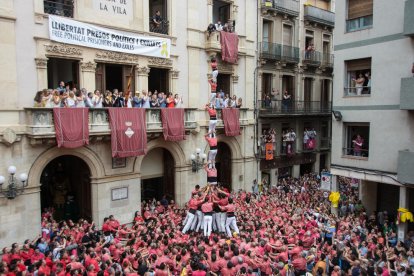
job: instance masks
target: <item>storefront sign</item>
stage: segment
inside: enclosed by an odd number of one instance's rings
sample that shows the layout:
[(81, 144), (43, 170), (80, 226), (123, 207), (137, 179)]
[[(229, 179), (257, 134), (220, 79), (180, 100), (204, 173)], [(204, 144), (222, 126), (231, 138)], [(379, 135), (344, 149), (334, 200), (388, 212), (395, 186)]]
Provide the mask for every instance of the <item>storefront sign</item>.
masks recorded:
[(61, 17), (49, 15), (49, 35), (51, 40), (59, 42), (87, 47), (119, 52), (163, 58), (170, 58), (171, 39), (145, 36), (139, 36), (129, 32), (124, 32), (101, 27)]

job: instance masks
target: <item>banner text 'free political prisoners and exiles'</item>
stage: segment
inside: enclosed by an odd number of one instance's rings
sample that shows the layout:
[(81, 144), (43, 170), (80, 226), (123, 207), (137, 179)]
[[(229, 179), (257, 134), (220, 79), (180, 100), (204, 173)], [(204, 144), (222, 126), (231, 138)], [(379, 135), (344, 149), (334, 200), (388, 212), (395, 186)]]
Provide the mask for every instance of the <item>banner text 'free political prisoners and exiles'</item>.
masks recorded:
[(170, 54), (171, 40), (166, 38), (139, 36), (132, 33), (114, 30), (93, 25), (61, 17), (49, 15), (49, 35), (51, 40), (64, 43), (112, 51), (156, 57), (163, 58), (169, 58)]

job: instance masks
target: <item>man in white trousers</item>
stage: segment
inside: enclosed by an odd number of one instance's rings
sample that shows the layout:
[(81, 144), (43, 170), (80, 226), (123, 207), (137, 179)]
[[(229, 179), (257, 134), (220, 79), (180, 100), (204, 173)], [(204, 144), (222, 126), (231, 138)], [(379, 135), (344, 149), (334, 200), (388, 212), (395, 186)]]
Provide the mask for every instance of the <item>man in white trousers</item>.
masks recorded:
[(235, 231), (238, 235), (239, 234), (239, 230), (237, 226), (237, 223), (235, 215), (236, 206), (233, 203), (233, 199), (231, 198), (229, 198), (228, 203), (229, 201), (229, 204), (223, 207), (220, 206), (221, 210), (226, 211), (227, 214), (226, 225), (225, 227), (226, 231), (228, 237), (232, 237), (232, 233), (230, 229), (230, 228)]
[(203, 224), (204, 236), (209, 238), (212, 231), (212, 223), (213, 207), (213, 203), (211, 200), (211, 196), (209, 196), (209, 199), (206, 198), (204, 203), (201, 205), (201, 209), (203, 213)]
[(184, 234), (189, 230), (192, 225), (195, 218), (196, 211), (199, 205), (200, 205), (204, 202), (205, 196), (200, 199), (199, 200), (198, 194), (195, 194), (189, 202), (188, 204), (189, 210), (187, 215), (187, 219), (184, 227), (182, 231), (183, 235)]

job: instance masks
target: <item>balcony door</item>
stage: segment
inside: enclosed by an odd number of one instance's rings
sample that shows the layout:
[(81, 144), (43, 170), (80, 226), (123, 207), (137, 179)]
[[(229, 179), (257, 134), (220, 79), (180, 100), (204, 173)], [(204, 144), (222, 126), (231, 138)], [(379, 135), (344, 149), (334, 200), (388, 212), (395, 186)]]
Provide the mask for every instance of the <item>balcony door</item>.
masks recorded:
[(75, 60), (55, 58), (49, 58), (47, 64), (48, 84), (48, 88), (54, 88), (58, 87), (60, 81), (64, 81), (66, 85), (69, 85), (70, 89), (79, 88), (79, 61)]
[(322, 80), (321, 81), (321, 96), (320, 100), (321, 104), (321, 108), (326, 111), (329, 107), (329, 100), (330, 96), (329, 94), (331, 83), (332, 82), (328, 79), (324, 79)]
[(170, 92), (169, 85), (169, 70), (160, 68), (151, 67), (148, 79), (148, 89), (153, 92), (156, 90), (159, 92), (163, 92), (165, 93)]
[(282, 78), (282, 88), (283, 94), (286, 90), (290, 96), (291, 94), (291, 100), (293, 101), (295, 98), (295, 77), (293, 76), (287, 75), (283, 75)]
[(218, 0), (214, 0), (213, 3), (213, 23), (217, 23), (219, 20), (224, 27), (225, 22), (226, 23), (228, 23), (228, 22), (231, 17), (231, 12), (230, 14), (231, 8), (231, 4), (227, 3), (228, 2)]
[(131, 75), (131, 81), (129, 89), (131, 92), (135, 92), (134, 68), (129, 65), (110, 64), (98, 63), (95, 73), (95, 88), (101, 91), (118, 89), (118, 91), (126, 92), (128, 89), (128, 83)]
[(268, 73), (263, 73), (262, 76), (262, 100), (264, 100), (266, 95), (267, 95), (270, 97), (272, 97), (271, 93), (272, 89), (272, 74)]

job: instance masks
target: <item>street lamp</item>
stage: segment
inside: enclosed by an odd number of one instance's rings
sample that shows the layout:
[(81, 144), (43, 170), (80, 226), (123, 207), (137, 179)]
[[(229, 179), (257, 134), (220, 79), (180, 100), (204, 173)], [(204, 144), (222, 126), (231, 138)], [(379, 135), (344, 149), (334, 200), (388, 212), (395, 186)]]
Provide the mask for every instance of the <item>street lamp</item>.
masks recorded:
[(190, 159), (191, 157), (192, 165), (192, 171), (194, 172), (198, 172), (198, 170), (202, 168), (204, 164), (204, 162), (206, 158), (207, 157), (205, 153), (201, 153), (201, 149), (200, 148), (196, 148), (196, 152), (195, 154), (191, 154)]
[(15, 166), (9, 166), (8, 169), (9, 176), (8, 179), (8, 184), (5, 188), (4, 186), (5, 180), (6, 180), (4, 176), (0, 175), (0, 193), (4, 195), (7, 199), (14, 199), (24, 191), (24, 188), (28, 186), (27, 180), (29, 176), (25, 173), (21, 173), (17, 178), (15, 175), (17, 170)]

